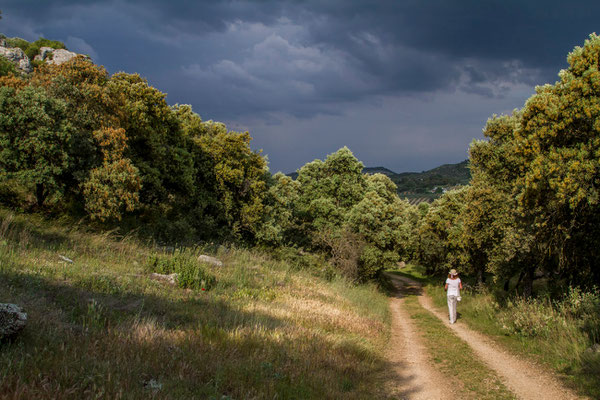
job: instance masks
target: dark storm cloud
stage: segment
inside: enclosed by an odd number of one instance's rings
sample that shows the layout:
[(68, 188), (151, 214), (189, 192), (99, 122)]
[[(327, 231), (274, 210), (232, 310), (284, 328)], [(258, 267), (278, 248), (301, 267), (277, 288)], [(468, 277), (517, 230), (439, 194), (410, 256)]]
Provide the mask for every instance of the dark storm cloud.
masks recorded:
[[(419, 146), (410, 136), (416, 134), (426, 139), (422, 143), (447, 143), (446, 135), (454, 135), (463, 150), (473, 137), (478, 137), (488, 115), (519, 107), (535, 85), (555, 81), (557, 72), (566, 66), (565, 55), (594, 31), (600, 31), (600, 2), (593, 1), (437, 0), (328, 0), (194, 1), (172, 0), (61, 0), (57, 1), (5, 0), (0, 7), (4, 17), (0, 22), (0, 32), (33, 40), (40, 35), (65, 41), (70, 48), (88, 54), (111, 71), (140, 72), (151, 84), (168, 93), (169, 103), (190, 103), (202, 116), (251, 130), (266, 151), (286, 153), (301, 146), (293, 136), (302, 134), (288, 124), (302, 125), (304, 130), (313, 129), (328, 149), (349, 143), (364, 147), (381, 140), (383, 147), (397, 136)], [(366, 139), (360, 109), (379, 106), (396, 115), (389, 98), (403, 99), (399, 104), (413, 113), (381, 122), (375, 139)], [(486, 113), (467, 123), (460, 119), (471, 118), (463, 108)], [(386, 149), (379, 152), (383, 163), (394, 158)], [(460, 109), (441, 102), (441, 98), (450, 103), (465, 99)], [(374, 113), (369, 127), (387, 114)], [(441, 114), (446, 120), (434, 125), (429, 122)], [(424, 150), (406, 158), (432, 155)], [(464, 158), (465, 151), (456, 150), (457, 162)], [(324, 150), (316, 145), (314, 153), (321, 156)], [(444, 114), (444, 109), (453, 109), (453, 114)]]

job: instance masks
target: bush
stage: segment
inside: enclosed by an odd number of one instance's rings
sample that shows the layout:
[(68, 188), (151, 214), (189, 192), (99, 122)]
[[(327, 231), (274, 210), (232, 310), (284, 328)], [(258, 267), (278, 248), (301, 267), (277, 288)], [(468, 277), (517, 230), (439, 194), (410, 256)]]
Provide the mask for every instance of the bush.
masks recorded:
[(13, 48), (17, 47), (26, 52), (27, 49), (30, 44), (29, 42), (21, 38), (16, 37), (14, 38), (10, 38), (6, 39), (6, 43), (8, 47), (12, 47)]
[(596, 343), (600, 343), (600, 290), (595, 286), (590, 292), (584, 292), (578, 288), (569, 288), (568, 294), (562, 301), (557, 303), (557, 307), (563, 315), (571, 318), (581, 330), (587, 334), (592, 342)]
[(216, 282), (216, 278), (208, 272), (205, 269), (196, 259), (184, 254), (177, 254), (173, 256), (150, 255), (145, 268), (150, 272), (154, 272), (162, 274), (167, 274), (178, 273), (177, 283), (180, 287), (185, 288), (204, 290), (208, 290), (214, 286)]
[(578, 288), (569, 288), (567, 295), (560, 301), (551, 302), (545, 299), (528, 299), (520, 298), (508, 301), (506, 307), (500, 312), (500, 320), (503, 330), (511, 334), (516, 334), (523, 337), (548, 336), (551, 330), (559, 330), (566, 326), (572, 326), (586, 334), (592, 343), (598, 343), (600, 339), (600, 293), (596, 287), (591, 292), (584, 292)]
[[(365, 277), (361, 275), (360, 262), (361, 257), (366, 244), (364, 240), (360, 235), (353, 232), (347, 229), (337, 231), (329, 230), (317, 234), (316, 242), (327, 247), (331, 256), (329, 262), (335, 271), (354, 282), (364, 279)], [(325, 278), (331, 279), (332, 271), (325, 269)]]
[(504, 331), (509, 334), (513, 334), (524, 337), (548, 336), (552, 328), (558, 325), (566, 326), (566, 322), (563, 317), (554, 309), (549, 301), (545, 300), (517, 298), (518, 299), (508, 301), (506, 306), (500, 313), (499, 320)]
[(9, 60), (2, 56), (0, 56), (0, 76), (6, 76), (12, 74), (16, 74), (16, 68), (13, 63)]
[(34, 42), (30, 43), (28, 47), (24, 51), (31, 61), (38, 54), (41, 47), (50, 47), (54, 49), (66, 49), (64, 43), (47, 39), (41, 37)]

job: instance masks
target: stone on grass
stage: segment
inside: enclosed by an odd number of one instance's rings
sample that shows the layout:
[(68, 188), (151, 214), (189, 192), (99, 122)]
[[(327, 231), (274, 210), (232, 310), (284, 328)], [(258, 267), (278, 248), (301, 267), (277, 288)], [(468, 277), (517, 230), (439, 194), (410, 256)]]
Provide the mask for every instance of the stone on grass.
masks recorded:
[(176, 284), (179, 274), (175, 273), (170, 274), (166, 274), (152, 273), (151, 275), (151, 279), (168, 283), (172, 285)]
[(67, 262), (68, 263), (74, 263), (74, 261), (63, 255), (60, 255), (59, 253), (59, 258), (63, 261)]
[(25, 327), (27, 320), (27, 314), (23, 312), (21, 308), (15, 304), (5, 303), (0, 303), (0, 339), (11, 336), (19, 332)]
[(201, 255), (198, 257), (198, 261), (204, 263), (210, 264), (218, 267), (222, 267), (223, 265), (223, 263), (219, 260), (216, 258), (206, 255)]
[(161, 390), (163, 385), (161, 383), (154, 379), (149, 379), (151, 380), (145, 381), (143, 383), (144, 388), (150, 390), (157, 391)]

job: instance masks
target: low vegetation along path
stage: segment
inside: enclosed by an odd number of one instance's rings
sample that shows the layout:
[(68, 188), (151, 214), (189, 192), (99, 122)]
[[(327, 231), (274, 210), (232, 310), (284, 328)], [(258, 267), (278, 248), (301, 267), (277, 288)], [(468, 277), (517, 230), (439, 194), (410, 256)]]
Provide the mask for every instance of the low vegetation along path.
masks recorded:
[(499, 375), (507, 387), (520, 399), (564, 400), (581, 398), (561, 385), (557, 378), (534, 363), (519, 358), (501, 349), (487, 337), (468, 328), (463, 323), (449, 324), (447, 314), (434, 308), (431, 299), (423, 294), (419, 283), (408, 278), (396, 275), (389, 275), (398, 290), (398, 295), (391, 300), (393, 334), (391, 340), (389, 358), (394, 365), (404, 365), (413, 374), (412, 388), (402, 393), (404, 398), (415, 399), (430, 399), (461, 398), (456, 393), (447, 393), (449, 377), (440, 377), (438, 372), (434, 370), (429, 361), (429, 357), (409, 317), (402, 307), (403, 297), (410, 294), (416, 295), (421, 306), (443, 321), (457, 336), (468, 344), (482, 361)]

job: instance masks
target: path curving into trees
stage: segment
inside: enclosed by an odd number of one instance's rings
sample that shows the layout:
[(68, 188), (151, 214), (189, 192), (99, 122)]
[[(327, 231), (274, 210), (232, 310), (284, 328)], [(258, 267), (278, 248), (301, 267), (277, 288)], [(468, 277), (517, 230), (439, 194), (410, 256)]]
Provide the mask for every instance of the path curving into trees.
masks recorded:
[[(434, 307), (431, 299), (420, 290), (414, 290), (422, 286), (417, 282), (405, 277), (394, 275), (394, 281), (399, 290), (412, 290), (422, 307), (430, 312), (445, 323), (457, 336), (468, 344), (481, 361), (500, 376), (503, 382), (519, 399), (530, 400), (557, 400), (586, 399), (578, 396), (570, 390), (561, 385), (557, 377), (540, 366), (530, 361), (522, 359), (502, 349), (490, 339), (484, 335), (469, 329), (464, 323), (449, 324), (447, 313), (438, 310)], [(392, 307), (393, 314), (397, 311)]]

